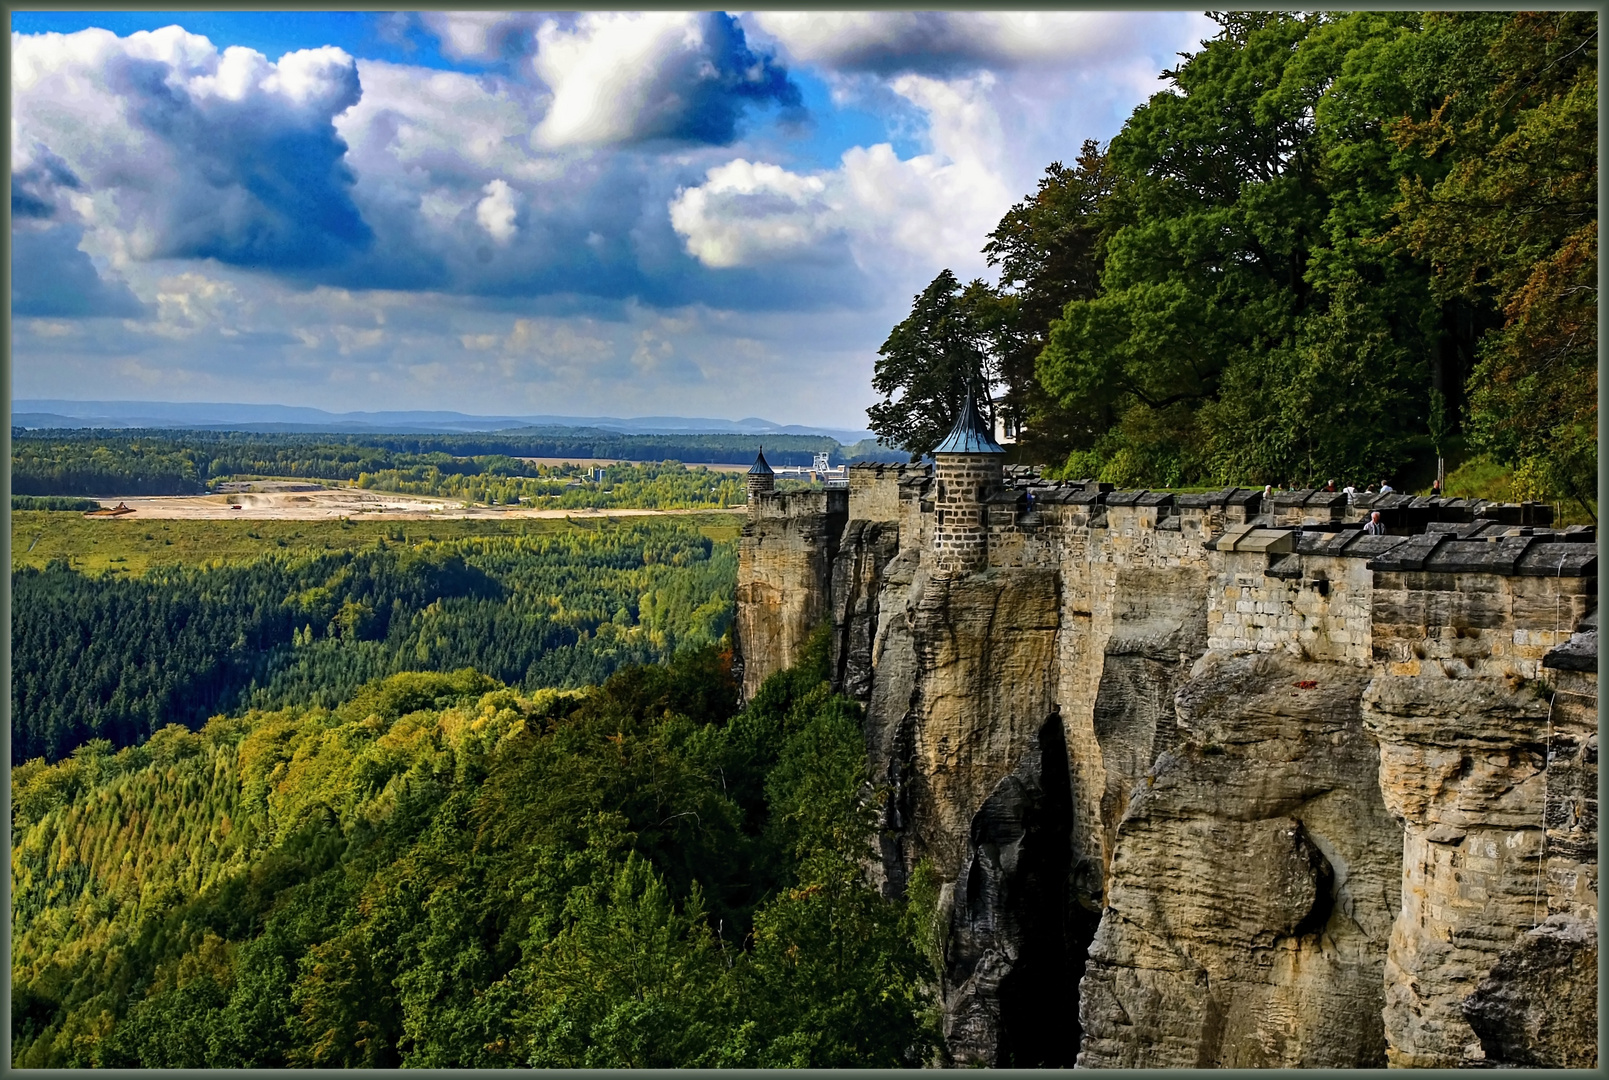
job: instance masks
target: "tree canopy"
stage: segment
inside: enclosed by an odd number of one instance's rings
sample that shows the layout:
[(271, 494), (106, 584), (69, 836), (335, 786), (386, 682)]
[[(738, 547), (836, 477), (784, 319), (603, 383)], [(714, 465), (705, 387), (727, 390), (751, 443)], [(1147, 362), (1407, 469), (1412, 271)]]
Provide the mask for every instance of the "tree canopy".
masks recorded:
[(1136, 109), (1107, 148), (1086, 142), (1071, 169), (1054, 162), (1031, 195), (1009, 209), (982, 249), (1000, 280), (961, 289), (948, 270), (935, 279), (885, 345), (874, 386), (886, 399), (873, 409), (893, 440), (925, 438), (950, 414), (943, 390), (959, 355), (982, 350), (976, 362), (999, 389), (1007, 426), (1023, 426), (1017, 454), (1125, 485), (1371, 481), (1424, 469), (1440, 449), (1487, 456), (1514, 471), (1516, 495), (1575, 500), (1596, 513), (1597, 14), (1484, 12), (1214, 13), (1219, 33), (1162, 75), (1169, 85)]

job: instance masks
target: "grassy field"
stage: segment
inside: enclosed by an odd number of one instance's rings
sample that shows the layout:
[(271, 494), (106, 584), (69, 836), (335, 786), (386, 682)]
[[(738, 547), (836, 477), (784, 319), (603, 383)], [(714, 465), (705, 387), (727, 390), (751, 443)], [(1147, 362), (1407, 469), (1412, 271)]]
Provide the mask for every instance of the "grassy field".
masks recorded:
[[(381, 539), (403, 543), (494, 535), (532, 535), (569, 530), (599, 531), (638, 519), (631, 518), (521, 519), (505, 522), (470, 519), (446, 519), (423, 522), (378, 521), (169, 520), (87, 519), (77, 512), (19, 511), (12, 513), (12, 568), (43, 567), (53, 559), (64, 559), (81, 572), (141, 575), (150, 567), (180, 563), (191, 566), (247, 562), (273, 549), (321, 551), (364, 548)], [(676, 517), (716, 541), (735, 540), (743, 520), (734, 514), (712, 513)]]

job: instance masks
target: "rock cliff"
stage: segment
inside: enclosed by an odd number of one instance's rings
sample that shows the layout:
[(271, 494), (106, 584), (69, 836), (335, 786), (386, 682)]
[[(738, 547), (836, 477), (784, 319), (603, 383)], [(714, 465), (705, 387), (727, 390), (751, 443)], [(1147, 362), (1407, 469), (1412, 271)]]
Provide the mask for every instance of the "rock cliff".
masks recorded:
[[(1161, 1067), (1596, 1064), (1596, 550), (1591, 531), (1547, 529), (1541, 509), (1393, 498), (1347, 502), (1325, 493), (1292, 493), (1265, 507), (1254, 491), (1178, 496), (1044, 483), (1021, 469), (978, 495), (984, 554), (959, 567), (930, 551), (939, 477), (920, 467), (853, 469), (849, 493), (785, 507), (778, 495), (756, 500), (742, 550), (738, 626), (746, 690), (783, 665), (817, 620), (832, 619), (834, 680), (867, 705), (867, 758), (886, 799), (873, 871), (895, 896), (922, 859), (940, 876), (945, 948), (940, 983), (948, 1053), (957, 1064)], [(1396, 535), (1364, 536), (1359, 524), (1375, 508)]]

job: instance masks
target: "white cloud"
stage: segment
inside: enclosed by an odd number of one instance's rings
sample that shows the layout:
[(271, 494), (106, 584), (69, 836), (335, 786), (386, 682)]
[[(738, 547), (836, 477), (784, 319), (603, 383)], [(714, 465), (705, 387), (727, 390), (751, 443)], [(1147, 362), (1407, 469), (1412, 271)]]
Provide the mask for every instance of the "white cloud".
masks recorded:
[(769, 57), (750, 50), (739, 22), (720, 12), (588, 12), (576, 15), (453, 12), (424, 14), (421, 22), (439, 37), (444, 53), (455, 58), (514, 62), (515, 75), (530, 78), (551, 91), (550, 103), (533, 132), (533, 144), (544, 149), (593, 148), (658, 139), (720, 144), (732, 141), (744, 106), (769, 101), (788, 107), (798, 106), (799, 94)]
[(688, 252), (709, 267), (726, 268), (754, 263), (769, 257), (784, 257), (815, 247), (823, 238), (841, 230), (834, 220), (837, 200), (826, 198), (828, 178), (818, 175), (799, 175), (772, 164), (737, 159), (709, 170), (704, 184), (681, 191), (669, 206), (672, 227), (685, 238)]
[(351, 181), (331, 119), (360, 98), (354, 59), (336, 47), (291, 52), (275, 63), (253, 50), (233, 46), (220, 53), (207, 39), (172, 26), (119, 38), (104, 30), (13, 36), (13, 119), (15, 144), (65, 166), (89, 193), (75, 203), (78, 213), (105, 212), (95, 227), (121, 233), (122, 244), (134, 258), (197, 257), (270, 268), (326, 265), (368, 242), (369, 232), (350, 200)]
[(673, 86), (666, 86), (665, 68), (701, 58), (704, 42), (699, 16), (693, 13), (659, 12), (637, 14), (588, 12), (573, 27), (562, 27), (554, 20), (543, 21), (536, 33), (538, 49), (530, 64), (536, 75), (554, 91), (552, 106), (534, 133), (537, 144), (549, 147), (616, 143), (656, 131), (686, 106)]
[(443, 55), (460, 60), (471, 59), (480, 60), (497, 59), (502, 52), (504, 41), (510, 36), (525, 33), (533, 21), (533, 16), (524, 13), (451, 11), (421, 13), (420, 17), (425, 26), (438, 37)]
[(516, 217), (518, 212), (516, 204), (517, 193), (500, 177), (484, 186), (485, 197), (476, 205), (476, 220), (490, 237), (500, 244), (506, 244), (513, 239), (518, 231)]
[(919, 76), (903, 76), (892, 87), (928, 115), (934, 152), (901, 161), (888, 143), (848, 149), (836, 170), (800, 175), (773, 164), (736, 160), (708, 170), (704, 183), (679, 192), (670, 204), (671, 221), (690, 254), (712, 268), (754, 265), (769, 259), (809, 257), (826, 243), (846, 241), (861, 269), (876, 272), (926, 268), (929, 276), (945, 265), (981, 263), (976, 251), (1015, 193), (997, 173), (1004, 135), (989, 99), (993, 79), (986, 75), (947, 83)]

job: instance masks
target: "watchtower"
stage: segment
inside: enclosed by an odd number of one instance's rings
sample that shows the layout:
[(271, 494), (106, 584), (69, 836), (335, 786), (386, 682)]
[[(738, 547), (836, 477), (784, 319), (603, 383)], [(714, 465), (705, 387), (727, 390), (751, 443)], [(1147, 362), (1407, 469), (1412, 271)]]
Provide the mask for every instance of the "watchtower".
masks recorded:
[(762, 446), (753, 465), (747, 473), (747, 499), (751, 506), (757, 497), (773, 492), (775, 488), (775, 473), (764, 457)]
[(934, 449), (936, 490), (932, 548), (937, 571), (944, 575), (958, 575), (980, 571), (987, 563), (987, 526), (985, 502), (991, 493), (1001, 485), (1004, 450), (994, 441), (975, 404), (969, 384), (962, 409), (949, 435)]

